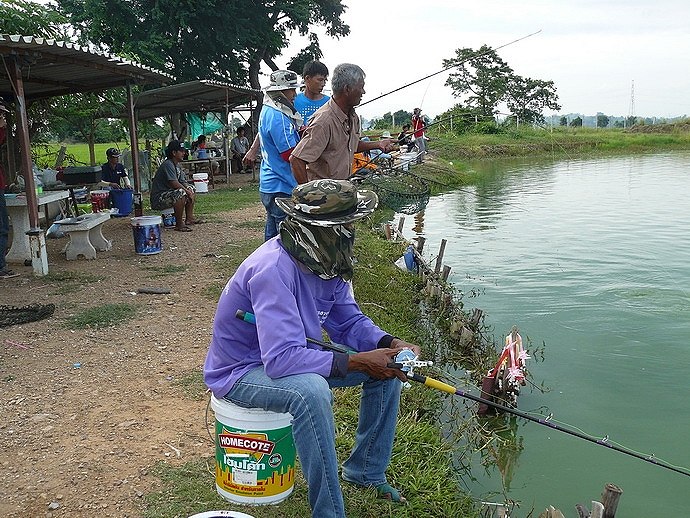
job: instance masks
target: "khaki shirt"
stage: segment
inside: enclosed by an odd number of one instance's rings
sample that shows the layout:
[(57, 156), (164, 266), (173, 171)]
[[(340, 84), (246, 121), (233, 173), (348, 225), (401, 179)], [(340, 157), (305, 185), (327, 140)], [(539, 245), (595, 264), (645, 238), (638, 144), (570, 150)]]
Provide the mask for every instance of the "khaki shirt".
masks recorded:
[(342, 180), (347, 179), (351, 176), (353, 158), (359, 142), (361, 131), (359, 116), (353, 111), (348, 117), (333, 100), (329, 99), (327, 103), (314, 113), (300, 141), (291, 154), (307, 162), (307, 173), (308, 181), (324, 178), (338, 179)]

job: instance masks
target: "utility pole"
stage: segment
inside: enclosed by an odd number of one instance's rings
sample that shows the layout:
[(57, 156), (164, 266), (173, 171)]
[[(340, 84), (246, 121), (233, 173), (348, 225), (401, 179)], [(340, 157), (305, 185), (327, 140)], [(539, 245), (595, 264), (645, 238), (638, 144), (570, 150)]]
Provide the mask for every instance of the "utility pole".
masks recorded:
[(632, 80), (631, 91), (629, 111), (628, 118), (625, 122), (624, 127), (627, 127), (627, 123), (629, 119), (634, 125), (635, 113), (634, 88), (634, 80)]

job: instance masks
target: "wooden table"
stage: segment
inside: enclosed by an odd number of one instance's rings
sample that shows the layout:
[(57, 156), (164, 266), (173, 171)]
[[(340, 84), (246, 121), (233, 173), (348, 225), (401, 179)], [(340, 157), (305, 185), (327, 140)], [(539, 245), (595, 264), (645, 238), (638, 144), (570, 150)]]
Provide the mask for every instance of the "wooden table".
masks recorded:
[[(13, 232), (13, 237), (11, 247), (7, 254), (6, 259), (7, 263), (24, 263), (25, 260), (31, 260), (30, 240), (27, 233), (30, 229), (27, 200), (26, 195), (11, 196), (5, 195), (5, 200), (9, 216), (12, 224)], [(38, 196), (37, 203), (39, 210), (48, 204), (68, 198), (70, 192), (65, 190), (63, 191), (55, 191), (45, 192)]]
[[(216, 161), (219, 165), (221, 172), (225, 167), (225, 159), (224, 155), (219, 157), (214, 157), (202, 158), (183, 160), (180, 165), (194, 172), (191, 174), (197, 173), (198, 166), (203, 165), (208, 167), (209, 183), (212, 188), (214, 185), (212, 161)], [(226, 173), (226, 182), (229, 182), (229, 175), (227, 170)]]

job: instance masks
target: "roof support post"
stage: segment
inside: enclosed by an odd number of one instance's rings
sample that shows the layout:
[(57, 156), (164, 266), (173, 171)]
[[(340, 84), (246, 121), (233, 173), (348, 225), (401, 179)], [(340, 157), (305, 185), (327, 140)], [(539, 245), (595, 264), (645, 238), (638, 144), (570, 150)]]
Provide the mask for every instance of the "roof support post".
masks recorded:
[(43, 276), (48, 274), (47, 250), (45, 244), (45, 236), (39, 225), (38, 208), (38, 200), (33, 175), (26, 102), (21, 70), (16, 58), (10, 58), (8, 69), (10, 80), (13, 84), (16, 101), (16, 117), (18, 144), (20, 149), (21, 163), (20, 169), (24, 180), (30, 228), (27, 232), (30, 244), (32, 266), (34, 274)]
[(137, 128), (134, 106), (134, 98), (131, 83), (127, 83), (127, 95), (128, 113), (130, 136), (130, 146), (132, 157), (132, 164), (134, 179), (134, 188), (135, 192), (141, 192), (140, 166), (139, 159), (139, 154)]
[(230, 139), (234, 137), (227, 129), (232, 126), (229, 122), (229, 96), (227, 88), (225, 91), (225, 107), (224, 114), (223, 141), (224, 147), (223, 151), (225, 163), (226, 179), (226, 186), (230, 185), (231, 166), (230, 157)]

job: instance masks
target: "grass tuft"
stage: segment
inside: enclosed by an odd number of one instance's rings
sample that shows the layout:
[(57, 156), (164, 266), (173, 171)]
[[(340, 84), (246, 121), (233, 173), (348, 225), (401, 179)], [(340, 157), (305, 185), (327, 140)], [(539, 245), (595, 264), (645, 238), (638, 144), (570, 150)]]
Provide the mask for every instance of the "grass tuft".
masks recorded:
[(129, 304), (106, 304), (100, 306), (89, 308), (79, 313), (68, 318), (66, 322), (66, 328), (71, 329), (99, 328), (113, 326), (129, 320), (136, 314), (137, 306)]
[(106, 277), (81, 272), (65, 271), (59, 272), (51, 272), (43, 278), (48, 283), (58, 285), (54, 294), (59, 295), (63, 295), (76, 292), (88, 285), (100, 282)]

